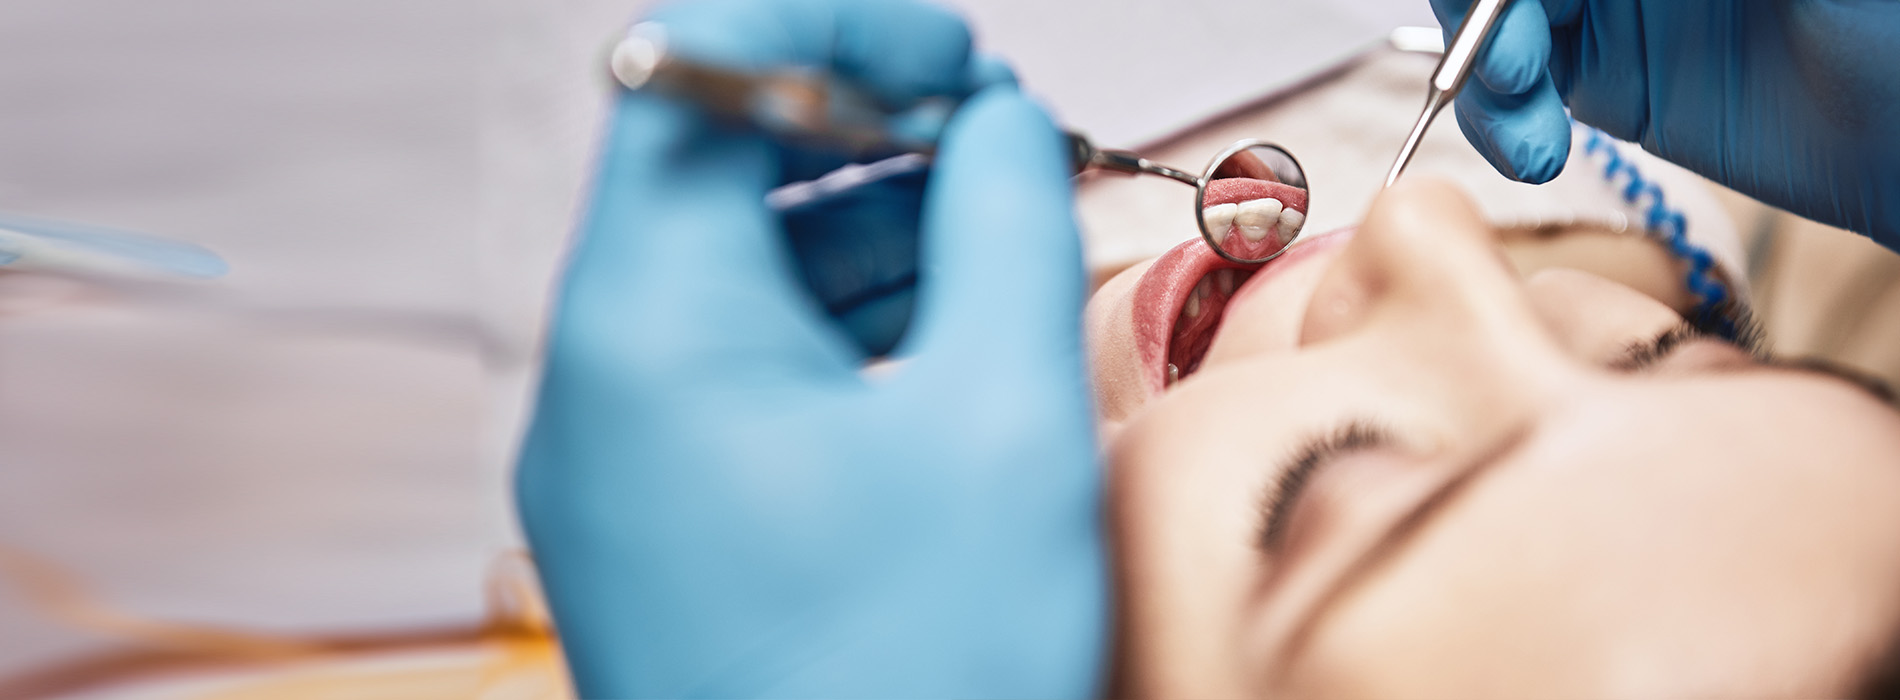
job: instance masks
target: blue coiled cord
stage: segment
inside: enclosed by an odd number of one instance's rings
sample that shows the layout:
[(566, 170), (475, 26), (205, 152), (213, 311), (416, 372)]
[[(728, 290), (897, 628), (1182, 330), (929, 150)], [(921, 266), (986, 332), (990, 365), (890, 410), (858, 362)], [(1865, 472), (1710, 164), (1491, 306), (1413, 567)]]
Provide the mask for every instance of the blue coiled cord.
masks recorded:
[[(1613, 185), (1619, 175), (1628, 175), (1628, 184), (1622, 188), (1621, 196), (1628, 204), (1643, 211), (1644, 226), (1649, 236), (1663, 244), (1671, 255), (1684, 262), (1687, 268), (1684, 280), (1684, 287), (1699, 300), (1691, 319), (1698, 325), (1731, 340), (1738, 338), (1738, 324), (1733, 316), (1732, 291), (1714, 272), (1714, 258), (1706, 249), (1690, 241), (1687, 236), (1685, 215), (1670, 206), (1660, 186), (1644, 176), (1634, 163), (1622, 156), (1613, 138), (1597, 129), (1585, 126), (1587, 134), (1584, 153), (1604, 158), (1603, 177)], [(1646, 196), (1649, 202), (1645, 210), (1642, 203)]]

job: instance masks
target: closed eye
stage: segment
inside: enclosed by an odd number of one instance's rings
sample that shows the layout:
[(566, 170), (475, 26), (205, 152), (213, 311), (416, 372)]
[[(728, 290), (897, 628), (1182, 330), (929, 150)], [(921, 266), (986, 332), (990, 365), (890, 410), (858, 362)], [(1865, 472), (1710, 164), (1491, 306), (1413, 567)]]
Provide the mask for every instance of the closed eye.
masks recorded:
[(1279, 475), (1262, 497), (1262, 525), (1257, 540), (1260, 547), (1270, 552), (1277, 551), (1283, 546), (1290, 517), (1314, 474), (1323, 466), (1351, 453), (1385, 446), (1393, 442), (1391, 432), (1365, 420), (1352, 420), (1303, 442), (1301, 447), (1274, 472)]
[[(1780, 369), (1811, 373), (1846, 382), (1864, 391), (1880, 402), (1900, 409), (1900, 395), (1884, 379), (1852, 367), (1822, 358), (1809, 357), (1783, 358), (1774, 357), (1763, 349), (1759, 330), (1746, 333), (1737, 341), (1738, 347), (1762, 365)], [(1680, 348), (1695, 341), (1708, 340), (1727, 342), (1708, 330), (1685, 321), (1647, 341), (1633, 344), (1607, 366), (1613, 369), (1626, 372), (1637, 372), (1660, 363)]]
[(1625, 372), (1636, 372), (1657, 364), (1688, 342), (1704, 338), (1714, 338), (1709, 333), (1685, 321), (1644, 342), (1635, 343), (1626, 348), (1622, 354), (1607, 364), (1612, 369)]

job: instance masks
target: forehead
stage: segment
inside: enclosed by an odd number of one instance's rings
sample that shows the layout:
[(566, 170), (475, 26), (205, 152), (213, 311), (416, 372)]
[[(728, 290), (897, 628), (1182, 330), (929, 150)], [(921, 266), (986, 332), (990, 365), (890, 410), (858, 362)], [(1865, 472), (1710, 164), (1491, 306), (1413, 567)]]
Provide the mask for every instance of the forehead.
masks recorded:
[[(1387, 690), (1443, 682), (1496, 684), (1523, 673), (1521, 690), (1553, 687), (1596, 688), (1604, 695), (1760, 692), (1778, 686), (1795, 695), (1828, 694), (1893, 627), (1900, 574), (1900, 443), (1891, 413), (1836, 382), (1784, 372), (1755, 372), (1691, 381), (1617, 382), (1546, 417), (1522, 448), (1489, 466), (1389, 560), (1357, 581), (1325, 611), (1287, 683), (1392, 682)], [(1756, 685), (1721, 686), (1740, 677)]]

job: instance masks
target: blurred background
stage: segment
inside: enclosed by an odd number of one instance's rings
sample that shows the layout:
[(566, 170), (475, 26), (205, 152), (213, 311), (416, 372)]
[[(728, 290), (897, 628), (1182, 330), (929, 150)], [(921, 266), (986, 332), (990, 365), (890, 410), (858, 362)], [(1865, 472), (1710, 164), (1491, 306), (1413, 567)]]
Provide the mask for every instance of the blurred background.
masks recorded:
[[(108, 692), (69, 681), (90, 662), (154, 643), (123, 620), (84, 616), (62, 590), (133, 617), (287, 635), (475, 629), (494, 608), (483, 591), (494, 564), (520, 548), (509, 497), (509, 466), (528, 400), (547, 294), (583, 194), (607, 94), (603, 55), (645, 0), (471, 1), (6, 0), (0, 29), (0, 211), (112, 226), (198, 243), (225, 256), (233, 272), (219, 281), (164, 283), (84, 279), (0, 271), (0, 697), (57, 688), (79, 694)], [(1384, 39), (1398, 25), (1435, 26), (1424, 0), (960, 0), (984, 48), (1006, 55), (1063, 120), (1106, 144), (1149, 148), (1198, 169), (1207, 142), (1257, 134), (1285, 142), (1308, 166), (1318, 202), (1334, 201), (1312, 228), (1351, 222), (1410, 124), (1435, 57), (1390, 50)], [(1759, 306), (1779, 349), (1828, 355), (1892, 378), (1900, 373), (1900, 311), (1900, 261), (1861, 238), (1779, 215), (1734, 194), (1717, 194), (1747, 246)], [(1131, 181), (1088, 181), (1081, 192), (1090, 263), (1102, 269), (1157, 253), (1193, 232), (1167, 184), (1130, 198)], [(1500, 184), (1444, 119), (1418, 164), (1486, 187)]]

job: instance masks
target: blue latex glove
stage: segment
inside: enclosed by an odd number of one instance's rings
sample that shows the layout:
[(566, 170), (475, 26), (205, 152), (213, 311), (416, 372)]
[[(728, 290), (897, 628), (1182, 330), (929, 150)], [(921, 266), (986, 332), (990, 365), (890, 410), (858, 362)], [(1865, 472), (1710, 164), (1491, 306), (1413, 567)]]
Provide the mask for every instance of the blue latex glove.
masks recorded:
[[(1458, 121), (1469, 140), (1506, 176), (1542, 183), (1560, 172), (1570, 141), (1562, 107), (1567, 104), (1577, 119), (1763, 201), (1817, 220), (1868, 234), (1890, 248), (1900, 249), (1900, 106), (1900, 3), (1878, 0), (1522, 0), (1508, 10), (1457, 105)], [(1440, 23), (1455, 28), (1471, 0), (1432, 0)]]
[[(766, 190), (811, 168), (809, 154), (790, 153), (756, 133), (711, 125), (688, 106), (647, 94), (620, 94), (581, 241), (571, 260), (549, 342), (545, 377), (518, 471), (519, 507), (578, 688), (584, 696), (1077, 697), (1093, 692), (1106, 646), (1106, 575), (1099, 524), (1099, 479), (1079, 332), (1084, 283), (1064, 142), (1047, 117), (1007, 84), (985, 88), (962, 106), (949, 125), (928, 183), (898, 183), (855, 206), (812, 215), (789, 230), (761, 204)], [(841, 0), (706, 0), (661, 10), (675, 49), (755, 67), (785, 64), (827, 66), (896, 101), (969, 88), (968, 29), (948, 13), (915, 3)], [(870, 340), (889, 320), (858, 324), (821, 302), (870, 290), (871, 306), (916, 304), (889, 373), (868, 379), (858, 369)], [(899, 268), (916, 260), (914, 290), (884, 294), (851, 278)]]

